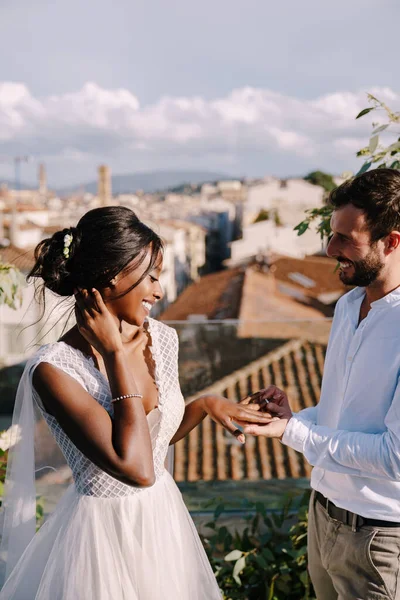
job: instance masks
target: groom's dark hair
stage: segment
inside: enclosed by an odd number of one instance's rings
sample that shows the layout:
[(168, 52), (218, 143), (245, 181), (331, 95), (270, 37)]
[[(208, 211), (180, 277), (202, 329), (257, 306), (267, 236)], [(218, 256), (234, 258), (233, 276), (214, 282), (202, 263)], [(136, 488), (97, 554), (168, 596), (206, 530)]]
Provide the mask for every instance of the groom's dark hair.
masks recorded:
[(346, 205), (350, 204), (364, 211), (372, 242), (376, 242), (395, 230), (400, 231), (400, 171), (389, 168), (377, 168), (346, 181), (331, 192), (329, 202), (334, 209), (338, 209)]

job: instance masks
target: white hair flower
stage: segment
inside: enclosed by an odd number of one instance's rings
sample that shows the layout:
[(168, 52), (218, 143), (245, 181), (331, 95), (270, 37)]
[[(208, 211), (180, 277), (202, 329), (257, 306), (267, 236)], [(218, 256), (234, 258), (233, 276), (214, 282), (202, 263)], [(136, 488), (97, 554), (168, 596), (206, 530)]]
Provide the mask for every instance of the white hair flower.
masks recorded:
[(73, 238), (72, 234), (66, 234), (64, 237), (64, 244), (63, 253), (64, 257), (68, 259), (70, 255), (70, 247), (72, 243), (73, 239)]

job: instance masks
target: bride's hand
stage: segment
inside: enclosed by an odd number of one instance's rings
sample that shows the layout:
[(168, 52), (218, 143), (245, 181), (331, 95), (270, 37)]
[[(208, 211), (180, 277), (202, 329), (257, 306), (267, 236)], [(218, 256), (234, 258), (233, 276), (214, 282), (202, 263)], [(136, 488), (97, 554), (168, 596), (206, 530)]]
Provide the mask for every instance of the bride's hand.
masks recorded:
[(245, 443), (245, 437), (242, 431), (237, 427), (236, 423), (241, 423), (241, 425), (265, 425), (271, 421), (271, 417), (261, 411), (255, 405), (250, 408), (231, 401), (221, 396), (213, 395), (207, 395), (202, 398), (204, 409), (215, 422), (221, 425), (231, 433), (243, 444)]
[[(75, 313), (79, 332), (100, 354), (103, 358), (109, 355), (123, 350), (127, 346), (123, 342), (121, 336), (118, 319), (110, 312), (105, 304), (99, 291), (95, 289), (89, 291), (85, 289), (75, 291)], [(137, 334), (129, 345), (129, 351), (134, 351), (144, 347), (147, 341), (146, 334), (140, 329)]]

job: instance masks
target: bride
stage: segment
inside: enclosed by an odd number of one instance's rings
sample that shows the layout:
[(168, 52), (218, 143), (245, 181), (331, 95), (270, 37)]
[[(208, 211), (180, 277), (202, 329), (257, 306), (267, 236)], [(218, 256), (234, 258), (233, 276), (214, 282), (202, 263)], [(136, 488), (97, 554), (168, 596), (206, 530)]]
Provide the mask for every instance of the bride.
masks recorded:
[[(163, 295), (159, 280), (162, 264), (163, 245), (158, 235), (141, 222), (131, 210), (121, 207), (107, 207), (93, 210), (84, 215), (76, 227), (58, 232), (38, 245), (35, 252), (36, 263), (29, 276), (41, 279), (44, 286), (63, 297), (75, 295), (76, 325), (57, 342), (44, 346), (28, 361), (18, 389), (13, 422), (19, 425), (21, 437), (10, 454), (5, 489), (2, 551), (6, 558), (6, 582), (0, 594), (1, 600), (218, 600), (221, 594), (195, 528), (176, 485), (165, 466), (168, 447), (186, 435), (208, 414), (244, 443), (244, 437), (234, 424), (235, 420), (257, 423), (268, 422), (265, 415), (217, 396), (201, 397), (185, 407), (178, 380), (178, 341), (176, 331), (149, 317), (150, 309)], [(34, 411), (38, 408), (72, 471), (73, 481), (51, 516), (35, 535), (34, 442)]]

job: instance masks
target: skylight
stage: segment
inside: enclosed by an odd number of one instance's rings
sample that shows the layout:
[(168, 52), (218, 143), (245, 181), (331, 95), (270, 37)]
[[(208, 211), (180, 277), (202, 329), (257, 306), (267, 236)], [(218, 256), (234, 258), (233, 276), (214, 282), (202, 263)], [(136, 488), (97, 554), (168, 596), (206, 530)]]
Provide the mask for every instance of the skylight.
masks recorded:
[(294, 273), (289, 273), (288, 278), (304, 287), (309, 288), (315, 287), (316, 283), (311, 279), (300, 273), (296, 272)]

